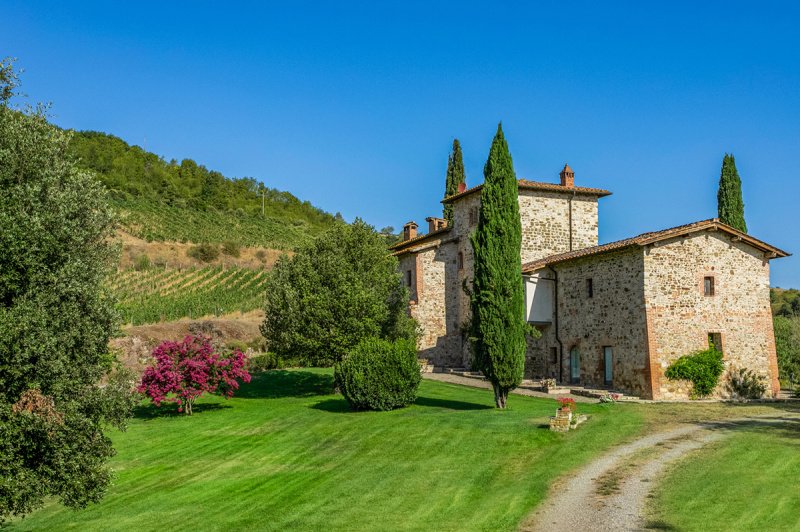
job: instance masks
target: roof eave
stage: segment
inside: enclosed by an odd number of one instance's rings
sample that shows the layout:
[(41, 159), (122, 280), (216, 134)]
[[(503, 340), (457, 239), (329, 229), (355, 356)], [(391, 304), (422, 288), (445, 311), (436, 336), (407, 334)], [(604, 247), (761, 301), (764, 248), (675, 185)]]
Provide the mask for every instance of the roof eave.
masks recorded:
[(426, 242), (430, 238), (442, 235), (450, 231), (453, 227), (448, 226), (441, 229), (418, 236), (414, 238), (396, 243), (388, 248), (392, 253), (394, 255), (398, 254), (417, 244), (421, 244)]

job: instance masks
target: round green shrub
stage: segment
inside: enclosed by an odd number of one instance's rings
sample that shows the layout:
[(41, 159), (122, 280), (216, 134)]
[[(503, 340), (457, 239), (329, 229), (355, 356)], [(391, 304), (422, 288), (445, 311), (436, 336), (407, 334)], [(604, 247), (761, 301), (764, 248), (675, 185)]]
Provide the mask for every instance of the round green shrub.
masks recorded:
[(406, 406), (416, 401), (417, 391), (421, 378), (421, 374), (414, 342), (410, 340), (402, 339), (393, 342), (376, 338), (367, 338), (361, 342), (344, 357), (342, 361), (335, 365), (334, 374), (336, 385), (354, 410), (390, 410)]
[(240, 250), (240, 246), (237, 242), (233, 241), (225, 241), (222, 245), (222, 252), (227, 255), (233, 257), (239, 257), (241, 253)]
[(191, 247), (187, 252), (188, 256), (203, 262), (210, 262), (215, 260), (219, 257), (220, 251), (218, 246), (206, 243), (204, 243)]
[(692, 397), (704, 397), (709, 395), (713, 392), (724, 369), (722, 353), (713, 347), (693, 354), (680, 357), (667, 368), (665, 375), (670, 380), (690, 380), (693, 384)]
[(251, 356), (248, 360), (248, 371), (251, 373), (258, 373), (275, 369), (279, 369), (284, 367), (284, 362), (278, 356), (273, 353), (266, 352), (261, 354)]

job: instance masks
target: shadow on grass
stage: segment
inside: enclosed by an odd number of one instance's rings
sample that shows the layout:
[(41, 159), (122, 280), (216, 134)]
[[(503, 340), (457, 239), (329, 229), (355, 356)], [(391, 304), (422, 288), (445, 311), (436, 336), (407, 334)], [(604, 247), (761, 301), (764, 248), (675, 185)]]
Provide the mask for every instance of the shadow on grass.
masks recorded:
[(350, 407), (349, 403), (343, 398), (337, 399), (328, 399), (320, 401), (311, 406), (312, 409), (335, 413), (350, 413), (354, 412)]
[(264, 398), (271, 399), (289, 397), (308, 397), (318, 395), (333, 394), (334, 384), (333, 376), (328, 374), (320, 374), (301, 370), (297, 371), (274, 370), (253, 375), (251, 382), (247, 384), (243, 384), (235, 395), (237, 398), (254, 399)]
[[(170, 403), (162, 403), (161, 408), (151, 404), (139, 406), (134, 409), (134, 417), (140, 419), (149, 419), (177, 417), (185, 417), (185, 414), (177, 410), (177, 405)], [(232, 408), (228, 404), (210, 403), (207, 404), (200, 403), (193, 406), (193, 416), (208, 412)]]
[[(424, 407), (431, 407), (452, 410), (470, 411), (492, 409), (491, 406), (454, 400), (440, 399), (428, 397), (418, 397), (414, 404)], [(333, 398), (320, 401), (311, 406), (312, 409), (335, 413), (350, 413), (354, 412), (345, 398)]]
[(678, 530), (674, 526), (663, 520), (651, 520), (646, 522), (644, 526), (644, 530), (656, 530), (671, 531)]
[(715, 428), (731, 430), (743, 430), (768, 433), (772, 436), (790, 439), (800, 440), (800, 418), (777, 415), (774, 416), (742, 420), (722, 421), (709, 422), (705, 424), (711, 428)]
[(470, 411), (471, 410), (482, 410), (493, 409), (493, 407), (488, 405), (476, 403), (471, 403), (457, 400), (441, 399), (421, 396), (416, 399), (416, 404), (420, 406), (440, 408), (452, 410)]

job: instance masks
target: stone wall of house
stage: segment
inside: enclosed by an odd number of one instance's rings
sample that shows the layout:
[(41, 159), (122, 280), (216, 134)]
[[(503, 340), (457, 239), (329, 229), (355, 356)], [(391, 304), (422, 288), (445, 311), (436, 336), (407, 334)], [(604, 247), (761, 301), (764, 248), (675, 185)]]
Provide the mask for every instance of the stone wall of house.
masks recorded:
[[(522, 232), (521, 258), (523, 263), (570, 250), (570, 203), (572, 211), (572, 250), (597, 245), (598, 237), (598, 214), (597, 197), (521, 189), (519, 193), (519, 203)], [(470, 302), (468, 294), (464, 287), (470, 288), (474, 270), (474, 258), (469, 236), (477, 224), (477, 213), (480, 206), (480, 194), (476, 193), (463, 197), (454, 203), (454, 224), (448, 238), (453, 241), (454, 265), (459, 263), (458, 253), (462, 256), (462, 268), (456, 268), (453, 275), (448, 276), (447, 293), (456, 306), (454, 314), (457, 318), (448, 327), (449, 345), (460, 352), (461, 365), (469, 367), (471, 356), (464, 328), (470, 316)]]
[[(598, 198), (594, 196), (577, 195), (521, 189), (519, 193), (519, 203), (522, 228), (522, 245), (521, 254), (523, 263), (540, 259), (555, 254), (598, 245)], [(572, 237), (570, 237), (570, 225), (572, 230)]]
[[(664, 377), (664, 371), (676, 358), (708, 347), (708, 333), (720, 334), (726, 368), (746, 367), (759, 373), (769, 384), (772, 393), (778, 392), (777, 365), (769, 291), (769, 263), (761, 252), (719, 231), (707, 231), (655, 244), (647, 249), (644, 259), (646, 302), (654, 395), (658, 399), (678, 399), (687, 397), (686, 383), (671, 382)], [(704, 290), (704, 277), (713, 277), (714, 296), (706, 296)], [(715, 395), (723, 395), (721, 385)]]
[[(576, 349), (580, 360), (579, 385), (604, 387), (604, 347), (610, 347), (612, 352), (612, 388), (645, 397), (650, 395), (644, 296), (643, 254), (641, 248), (630, 248), (616, 252), (584, 258), (552, 266), (557, 274), (558, 335), (564, 352), (559, 352), (555, 322), (541, 328), (542, 334), (540, 339), (530, 341), (525, 363), (529, 378), (552, 377), (570, 383), (570, 353)], [(546, 269), (540, 272), (548, 278), (554, 278), (553, 273)], [(554, 347), (562, 360), (553, 363)], [(587, 282), (591, 278), (592, 294), (590, 298)]]
[(409, 279), (408, 272), (411, 272), (409, 289), (410, 293), (410, 314), (419, 323), (421, 334), (418, 343), (419, 357), (427, 360), (435, 366), (451, 366), (460, 365), (460, 338), (448, 333), (456, 328), (455, 323), (458, 318), (455, 294), (445, 288), (452, 283), (451, 277), (455, 274), (454, 243), (437, 239), (424, 242), (399, 256), (399, 267), (407, 284)]

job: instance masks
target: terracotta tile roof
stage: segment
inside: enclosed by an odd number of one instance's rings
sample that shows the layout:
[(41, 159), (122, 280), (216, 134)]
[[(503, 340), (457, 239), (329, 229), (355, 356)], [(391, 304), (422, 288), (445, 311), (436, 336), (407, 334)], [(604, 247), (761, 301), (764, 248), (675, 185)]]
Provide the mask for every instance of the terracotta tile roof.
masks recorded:
[(719, 230), (732, 235), (736, 238), (760, 250), (774, 254), (774, 257), (783, 257), (790, 256), (787, 252), (754, 238), (727, 225), (714, 218), (667, 229), (660, 231), (644, 233), (634, 237), (606, 244), (549, 256), (541, 259), (523, 264), (522, 269), (523, 273), (529, 273), (546, 266), (584, 257), (597, 255), (632, 246), (643, 246), (667, 239), (707, 230)]
[(396, 254), (404, 250), (408, 247), (424, 242), (430, 238), (431, 239), (434, 237), (439, 236), (446, 232), (450, 231), (451, 227), (447, 226), (440, 229), (406, 240), (396, 243), (388, 248), (395, 254)]
[[(612, 193), (604, 189), (584, 187), (567, 187), (559, 184), (531, 181), (523, 179), (518, 179), (519, 189), (532, 190), (536, 190), (566, 193), (572, 193), (602, 197), (610, 195)], [(481, 184), (443, 199), (441, 203), (448, 203), (469, 195), (482, 189), (483, 185)]]

